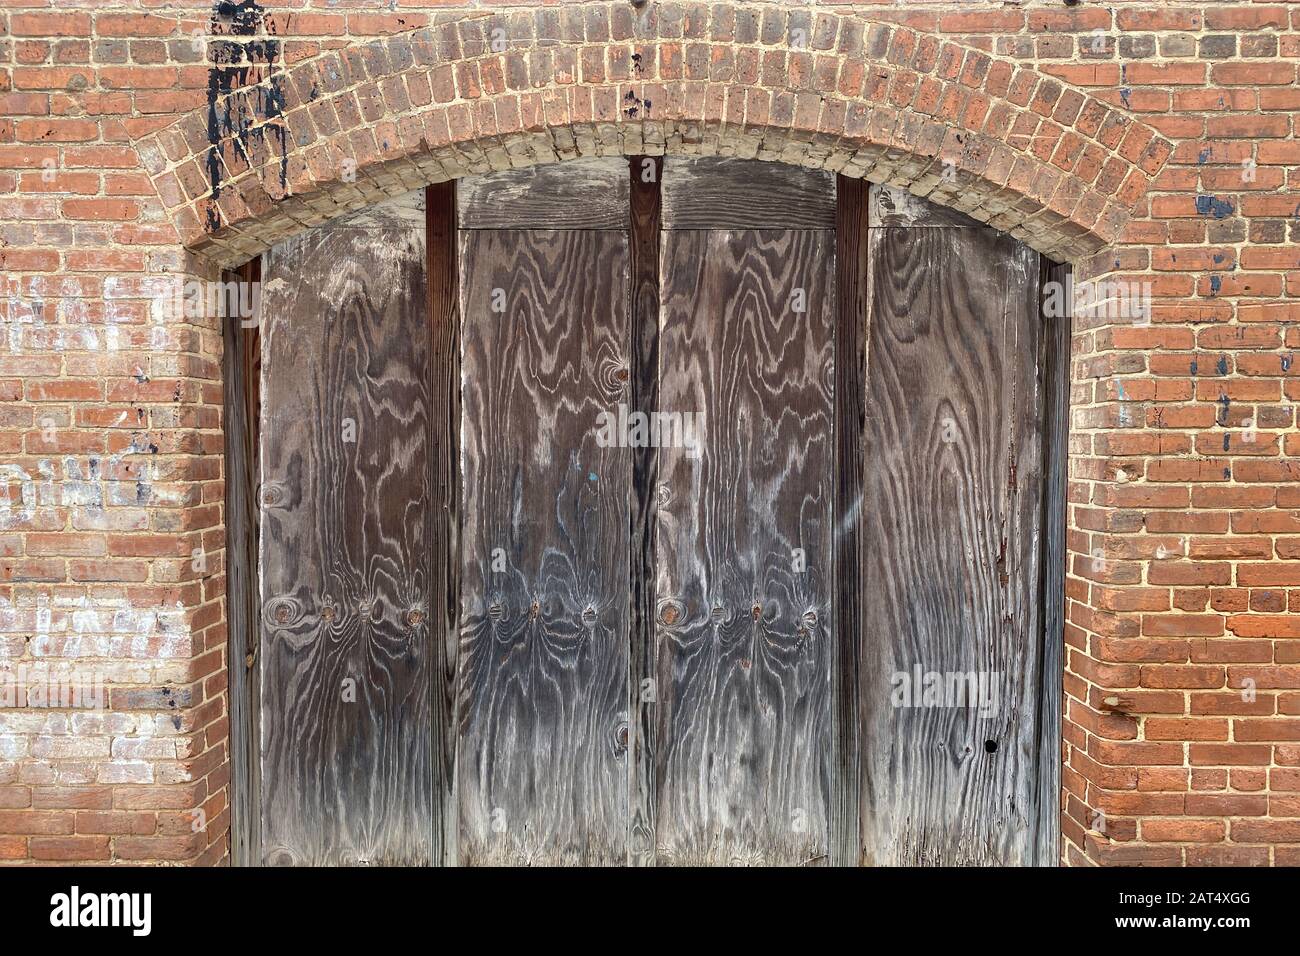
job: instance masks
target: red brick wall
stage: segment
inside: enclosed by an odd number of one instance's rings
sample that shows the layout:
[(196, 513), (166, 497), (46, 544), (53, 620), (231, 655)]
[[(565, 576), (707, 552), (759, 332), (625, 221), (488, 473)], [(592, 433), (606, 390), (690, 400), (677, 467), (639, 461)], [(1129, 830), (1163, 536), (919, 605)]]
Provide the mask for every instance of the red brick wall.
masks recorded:
[(1074, 263), (1079, 278), (1149, 288), (1153, 303), (1146, 323), (1103, 307), (1074, 321), (1062, 830), (1066, 863), (1300, 864), (1300, 442), (1293, 404), (1300, 399), (1300, 281), (1299, 2), (897, 2), (782, 4), (607, 3), (546, 5), (310, 0), (236, 4), (233, 17), (214, 16), (212, 2), (120, 0), (116, 10), (81, 0), (0, 1), (0, 668), (104, 692), (103, 708), (0, 707), (0, 861), (222, 861), (228, 826), (219, 324), (176, 307), (177, 286), (253, 255), (270, 242), (384, 195), (470, 172), (595, 153), (722, 152), (799, 162), (913, 187)]

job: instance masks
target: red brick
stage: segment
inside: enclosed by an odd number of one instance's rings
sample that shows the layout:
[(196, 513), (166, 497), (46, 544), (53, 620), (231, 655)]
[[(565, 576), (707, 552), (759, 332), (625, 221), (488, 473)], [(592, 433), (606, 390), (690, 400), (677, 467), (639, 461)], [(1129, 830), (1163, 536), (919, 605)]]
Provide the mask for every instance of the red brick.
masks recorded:
[[(177, 243), (242, 255), (277, 239), (260, 218), (291, 226), (360, 195), (339, 182), (342, 156), (355, 157), (367, 194), (424, 181), (451, 140), (471, 159), (515, 149), (510, 132), (544, 133), (547, 125), (604, 120), (617, 137), (634, 121), (618, 112), (628, 91), (712, 146), (801, 143), (818, 130), (817, 159), (835, 142), (869, 160), (883, 143), (894, 149), (881, 172), (913, 177), (960, 141), (964, 199), (989, 198), (1001, 229), (1023, 225), (1049, 247), (1094, 231), (1095, 256), (1071, 245), (1076, 275), (1149, 281), (1154, 301), (1149, 325), (1075, 317), (1073, 366), (1066, 690), (1064, 855), (1076, 863), (1300, 864), (1293, 813), (1300, 812), (1300, 631), (1300, 442), (1293, 410), (1300, 400), (1300, 260), (1295, 249), (1298, 19), (1290, 4), (868, 4), (843, 24), (835, 4), (814, 15), (814, 51), (788, 54), (784, 15), (759, 13), (755, 36), (729, 43), (748, 23), (728, 5), (687, 9), (666, 43), (638, 34), (628, 5), (610, 7), (610, 24), (557, 7), (557, 36), (541, 52), (509, 21), (518, 54), (466, 63), (420, 39), (428, 12), (300, 9), (268, 12), (258, 34), (276, 37), (294, 78), (288, 94), (290, 144), (282, 183), (273, 133), (224, 150), (222, 196), (209, 200), (207, 64), (189, 55), (190, 29), (210, 27), (204, 16), (66, 3), (20, 3), (0, 18), (11, 62), (0, 74), (0, 216), (7, 224), (0, 269), (41, 297), (41, 321), (10, 323), (13, 295), (0, 296), (0, 322), (19, 338), (0, 358), (0, 459), (41, 477), (42, 508), (0, 537), (0, 599), (50, 594), (59, 628), (78, 598), (177, 609), (192, 630), (193, 655), (156, 664), (192, 680), (196, 698), (182, 707), (129, 712), (175, 730), (193, 784), (88, 786), (60, 782), (58, 760), (19, 760), (20, 782), (0, 782), (0, 860), (219, 863), (228, 823), (222, 575), (192, 573), (188, 550), (223, 548), (220, 335), (214, 325), (156, 322), (147, 280), (200, 267)], [(386, 75), (403, 58), (347, 49), (394, 33), (413, 43), (418, 64), (404, 76)], [(1156, 56), (1114, 58), (1116, 39), (1153, 40)], [(188, 814), (202, 804), (216, 822), (210, 834), (189, 833)], [(1087, 832), (1094, 805), (1117, 817), (1105, 838)], [(122, 503), (94, 509), (79, 503), (87, 484)], [(1105, 31), (1105, 58), (1090, 59), (1090, 32)], [(1231, 38), (1232, 57), (1206, 53), (1218, 33)], [(45, 442), (41, 418), (58, 419), (57, 438)], [(317, 70), (321, 57), (344, 65), (339, 76)], [(1183, 55), (1184, 35), (1200, 44), (1201, 57)], [(208, 209), (220, 213), (221, 234), (208, 230)]]

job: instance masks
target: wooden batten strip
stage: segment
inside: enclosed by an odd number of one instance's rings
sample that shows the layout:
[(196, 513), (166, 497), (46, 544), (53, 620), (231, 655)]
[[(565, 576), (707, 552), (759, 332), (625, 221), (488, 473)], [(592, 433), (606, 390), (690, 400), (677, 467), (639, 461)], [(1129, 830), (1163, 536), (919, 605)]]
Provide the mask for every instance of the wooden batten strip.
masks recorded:
[(626, 159), (622, 157), (597, 157), (549, 165), (533, 166), (461, 179), (457, 189), (460, 229), (626, 230), (628, 226), (629, 185)]
[(836, 221), (835, 176), (825, 171), (761, 161), (724, 157), (668, 157), (664, 162), (662, 227), (667, 230), (694, 229), (833, 229)]

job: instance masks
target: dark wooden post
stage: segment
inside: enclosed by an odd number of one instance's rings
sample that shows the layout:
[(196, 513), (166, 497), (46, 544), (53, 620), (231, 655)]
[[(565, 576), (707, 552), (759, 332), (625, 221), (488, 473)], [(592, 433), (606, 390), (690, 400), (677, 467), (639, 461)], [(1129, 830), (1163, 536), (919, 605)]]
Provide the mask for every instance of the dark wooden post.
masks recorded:
[(869, 276), (868, 211), (869, 182), (840, 175), (837, 179), (836, 232), (837, 308), (835, 339), (835, 485), (832, 602), (836, 616), (835, 650), (833, 660), (833, 721), (832, 806), (830, 824), (831, 865), (859, 866), (862, 858), (860, 813), (862, 777), (860, 761), (860, 662), (863, 638), (861, 536), (860, 530), (863, 487), (863, 435), (867, 365)]
[(461, 386), (460, 333), (456, 216), (456, 184), (454, 180), (427, 186), (425, 195), (428, 310), (432, 355), (429, 368), (431, 441), (428, 512), (432, 519), (431, 544), (430, 621), (431, 659), (429, 678), (434, 813), (430, 859), (434, 864), (455, 865), (457, 858), (458, 812), (453, 786), (456, 749), (455, 691), (460, 607), (460, 510), (461, 492), (460, 447)]
[[(655, 727), (652, 683), (655, 667), (655, 549), (654, 530), (658, 477), (658, 449), (649, 445), (633, 449), (633, 490), (631, 514), (631, 604), (629, 674), (629, 863), (644, 866), (655, 864), (656, 813), (655, 794)], [(654, 413), (658, 406), (659, 366), (659, 263), (662, 157), (630, 156), (630, 212), (631, 309), (630, 320), (631, 391), (630, 412)]]
[[(261, 612), (257, 570), (258, 514), (257, 501), (259, 448), (260, 376), (259, 295), (253, 294), (254, 313), (246, 328), (243, 315), (221, 315), (223, 344), (223, 419), (225, 443), (226, 590), (227, 648), (230, 742), (231, 861), (237, 866), (260, 865), (260, 772), (257, 742), (260, 721), (257, 642)], [(223, 275), (223, 282), (260, 284), (261, 256)], [(242, 291), (232, 300), (245, 302)]]

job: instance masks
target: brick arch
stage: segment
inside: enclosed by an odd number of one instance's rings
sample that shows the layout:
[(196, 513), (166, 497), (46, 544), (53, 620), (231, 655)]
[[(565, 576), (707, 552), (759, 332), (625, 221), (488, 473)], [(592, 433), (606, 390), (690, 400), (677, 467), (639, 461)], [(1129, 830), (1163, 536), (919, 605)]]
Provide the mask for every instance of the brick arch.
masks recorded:
[[(532, 17), (460, 15), (429, 27), (323, 53), (284, 70), (268, 64), (259, 82), (210, 96), (210, 103), (135, 144), (183, 244), (221, 264), (236, 262), (295, 232), (394, 193), (471, 173), (598, 154), (729, 153), (814, 166), (902, 186), (998, 227), (1051, 257), (1073, 261), (1113, 243), (1173, 149), (1169, 142), (1127, 113), (1045, 74), (945, 38), (845, 14), (765, 6), (757, 10), (688, 4), (680, 18), (620, 3), (597, 5), (580, 26), (545, 35)], [(214, 92), (224, 87), (214, 66)]]

